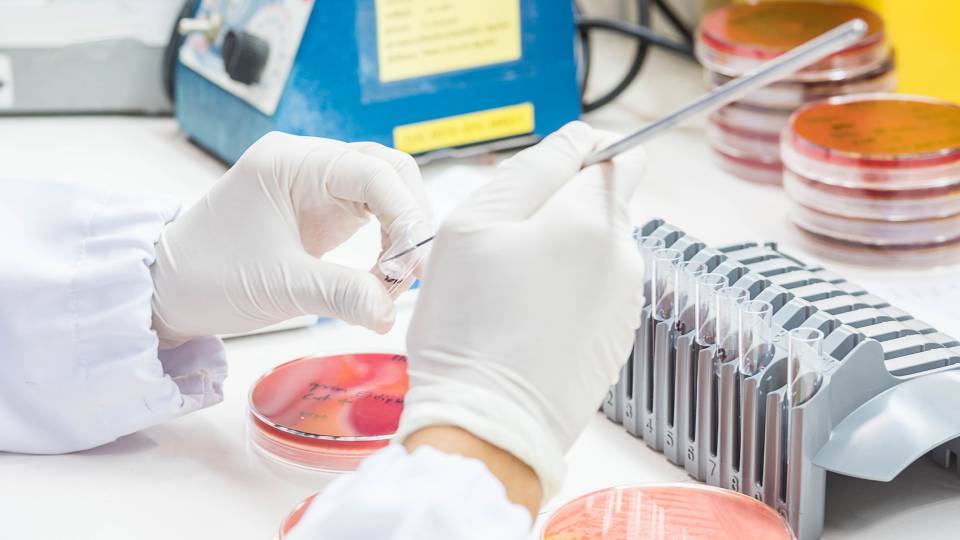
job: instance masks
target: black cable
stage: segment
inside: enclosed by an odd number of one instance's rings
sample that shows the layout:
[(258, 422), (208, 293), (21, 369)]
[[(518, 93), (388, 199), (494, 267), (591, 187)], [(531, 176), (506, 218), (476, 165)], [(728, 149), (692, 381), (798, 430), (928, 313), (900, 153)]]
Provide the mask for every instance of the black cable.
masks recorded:
[(694, 42), (693, 33), (684, 22), (670, 6), (666, 0), (653, 0), (655, 6), (663, 14), (667, 21), (674, 30), (681, 35), (683, 39), (687, 44), (692, 46)]
[[(585, 92), (587, 82), (589, 79), (591, 64), (591, 42), (589, 32), (585, 29), (578, 29), (579, 62), (580, 68), (578, 73), (579, 79), (578, 83), (581, 97)], [(582, 15), (582, 11), (578, 3), (574, 1), (574, 7), (576, 18), (579, 19)]]
[(693, 51), (690, 46), (659, 35), (649, 28), (630, 23), (609, 19), (603, 18), (599, 19), (583, 19), (577, 24), (583, 29), (602, 29), (638, 38), (642, 42), (658, 46), (664, 49), (689, 59), (693, 58)]
[[(639, 39), (631, 64), (626, 74), (616, 86), (592, 102), (584, 102), (582, 106), (583, 112), (590, 112), (606, 105), (613, 101), (627, 89), (640, 72), (648, 51), (648, 42), (643, 39)], [(648, 0), (637, 0), (638, 22), (640, 27), (650, 27), (650, 4)], [(583, 21), (578, 21), (578, 27), (588, 31), (591, 26), (585, 26)], [(598, 23), (602, 19), (591, 19), (594, 23)], [(605, 20), (611, 23), (620, 21)]]
[(175, 21), (167, 44), (164, 51), (162, 73), (164, 89), (172, 104), (175, 100), (175, 74), (177, 61), (179, 50), (185, 38), (179, 34), (178, 27), (180, 19), (192, 17), (196, 11), (198, 0), (186, 0), (182, 6), (180, 12)]

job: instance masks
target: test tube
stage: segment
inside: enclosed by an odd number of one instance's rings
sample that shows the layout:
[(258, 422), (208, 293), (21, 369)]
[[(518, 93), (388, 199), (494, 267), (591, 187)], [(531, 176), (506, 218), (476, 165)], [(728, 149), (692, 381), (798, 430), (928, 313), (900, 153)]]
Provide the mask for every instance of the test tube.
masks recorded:
[(718, 291), (728, 286), (729, 282), (727, 276), (717, 273), (710, 273), (699, 276), (696, 283), (695, 314), (696, 336), (698, 344), (706, 347), (714, 344), (716, 340), (717, 295)]
[(792, 407), (801, 405), (813, 396), (821, 385), (824, 368), (824, 362), (822, 351), (823, 332), (816, 328), (800, 327), (790, 331), (788, 335), (788, 385), (787, 389), (788, 405)]
[(652, 277), (654, 273), (654, 262), (653, 253), (656, 251), (665, 247), (663, 239), (651, 236), (639, 236), (635, 234), (634, 236), (639, 251), (643, 260), (645, 276), (644, 283), (644, 294), (645, 302), (652, 302), (651, 289)]
[(682, 255), (680, 251), (673, 249), (665, 248), (657, 250), (653, 253), (654, 267), (652, 282), (652, 301), (654, 317), (660, 321), (668, 320), (673, 314), (674, 297), (678, 289), (679, 271), (679, 265), (682, 259)]
[(677, 294), (675, 294), (674, 310), (676, 323), (676, 328), (680, 335), (686, 334), (696, 323), (690, 320), (694, 316), (696, 297), (697, 279), (706, 273), (707, 268), (703, 263), (686, 262), (681, 264), (680, 268)]
[(740, 370), (742, 374), (749, 377), (758, 373), (768, 365), (774, 354), (772, 323), (772, 305), (768, 302), (756, 300), (752, 300), (742, 303), (739, 312), (739, 339), (738, 348), (740, 355)]
[(738, 344), (739, 334), (738, 330), (740, 305), (749, 299), (749, 292), (741, 287), (726, 287), (717, 292), (716, 342), (718, 346), (717, 356), (720, 363), (738, 357)]

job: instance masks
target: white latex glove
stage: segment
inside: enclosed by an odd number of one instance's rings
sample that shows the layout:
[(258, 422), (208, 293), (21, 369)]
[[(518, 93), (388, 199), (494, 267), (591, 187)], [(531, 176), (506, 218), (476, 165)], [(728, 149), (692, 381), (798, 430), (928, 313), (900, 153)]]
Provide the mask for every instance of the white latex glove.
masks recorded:
[(612, 138), (576, 121), (502, 164), (495, 179), (472, 196), (446, 220), (438, 233), (408, 336), (410, 386), (397, 440), (430, 425), (456, 425), (518, 457), (538, 473), (547, 499), (558, 491), (564, 472), (563, 455), (589, 422), (629, 354), (643, 303), (643, 263), (633, 240), (627, 204), (640, 179), (645, 161), (642, 150), (630, 151), (607, 163), (580, 170), (585, 156)]
[(163, 348), (175, 346), (196, 336), (249, 331), (305, 314), (336, 317), (383, 333), (393, 327), (394, 305), (378, 272), (349, 268), (323, 261), (321, 256), (351, 237), (373, 214), (380, 220), (384, 247), (411, 229), (425, 238), (431, 233), (431, 217), (418, 167), (409, 155), (372, 143), (349, 144), (326, 139), (297, 136), (273, 132), (257, 141), (204, 197), (165, 229), (157, 246), (157, 260), (150, 269), (154, 280), (153, 322)]

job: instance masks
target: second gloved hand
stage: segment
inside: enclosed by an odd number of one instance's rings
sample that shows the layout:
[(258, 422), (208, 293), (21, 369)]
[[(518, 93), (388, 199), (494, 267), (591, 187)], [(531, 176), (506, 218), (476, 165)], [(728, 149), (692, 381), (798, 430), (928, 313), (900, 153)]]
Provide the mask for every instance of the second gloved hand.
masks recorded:
[(431, 216), (417, 165), (409, 155), (372, 143), (345, 143), (326, 139), (269, 133), (252, 145), (205, 197), (166, 227), (157, 246), (157, 260), (150, 269), (154, 280), (153, 321), (162, 348), (174, 347), (196, 336), (249, 331), (305, 314), (336, 317), (383, 333), (392, 328), (395, 308), (381, 277), (374, 272), (350, 268), (324, 261), (323, 255), (350, 237), (374, 214), (381, 223), (384, 246), (410, 232), (425, 237), (431, 233)]
[(580, 171), (585, 157), (612, 139), (582, 123), (573, 123), (502, 164), (495, 179), (478, 191), (445, 222), (438, 233), (408, 337), (410, 385), (397, 439), (401, 440), (420, 429), (440, 425), (457, 426), (521, 459), (537, 473), (547, 498), (557, 491), (563, 478), (563, 456), (594, 414), (629, 354), (643, 303), (643, 264), (633, 240), (627, 204), (642, 175), (645, 154), (638, 149)]

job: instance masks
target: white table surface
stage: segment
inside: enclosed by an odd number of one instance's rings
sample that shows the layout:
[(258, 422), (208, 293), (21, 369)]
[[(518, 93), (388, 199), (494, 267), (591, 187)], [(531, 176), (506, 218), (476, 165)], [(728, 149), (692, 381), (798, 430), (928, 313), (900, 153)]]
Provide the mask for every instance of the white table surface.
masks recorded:
[[(396, 329), (384, 337), (331, 321), (304, 329), (228, 340), (227, 347), (231, 369), (223, 404), (123, 438), (99, 449), (63, 456), (0, 455), (0, 539), (268, 539), (275, 532), (282, 517), (300, 500), (323, 487), (327, 477), (295, 473), (269, 465), (250, 453), (245, 444), (245, 406), (248, 387), (261, 373), (276, 364), (305, 354), (350, 348), (401, 347), (410, 309), (402, 309)], [(107, 117), (51, 117), (47, 118), (0, 118), (0, 176), (68, 179), (147, 193), (172, 195), (190, 204), (226, 169), (187, 141), (172, 119)], [(788, 203), (780, 189), (749, 184), (722, 173), (713, 165), (700, 122), (663, 136), (648, 146), (649, 168), (633, 207), (637, 223), (659, 215), (712, 245), (747, 240), (779, 241), (791, 252), (809, 261), (815, 259), (793, 245), (785, 216)], [(960, 538), (960, 477), (921, 460), (889, 484), (831, 477), (829, 488), (826, 539)], [(596, 488), (634, 482), (687, 482), (687, 474), (598, 414), (569, 454), (569, 477), (554, 505)], [(701, 92), (699, 69), (655, 53), (642, 78), (621, 101), (587, 118), (596, 125), (624, 132)], [(453, 163), (432, 164), (423, 170), (430, 194), (443, 212), (489, 175), (494, 158), (484, 157)], [(375, 229), (367, 229), (337, 254), (343, 261), (372, 262)], [(827, 263), (850, 278), (881, 282), (915, 274)], [(614, 78), (626, 56), (604, 53), (596, 71)], [(908, 310), (930, 313), (923, 318), (937, 325), (942, 313), (920, 302)], [(960, 328), (942, 326), (954, 322), (940, 318), (941, 329), (956, 335)]]

